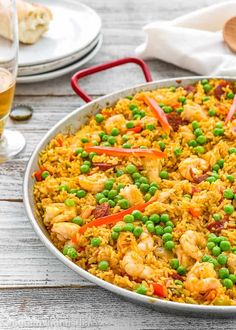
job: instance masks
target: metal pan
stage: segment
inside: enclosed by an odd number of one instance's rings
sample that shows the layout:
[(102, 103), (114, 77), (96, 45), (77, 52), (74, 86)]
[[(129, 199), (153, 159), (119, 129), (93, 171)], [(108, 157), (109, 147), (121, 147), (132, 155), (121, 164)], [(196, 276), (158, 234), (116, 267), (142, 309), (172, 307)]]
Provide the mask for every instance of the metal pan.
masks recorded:
[[(89, 116), (93, 115), (103, 108), (113, 104), (121, 98), (142, 91), (154, 90), (158, 88), (172, 85), (175, 86), (183, 86), (195, 83), (200, 79), (212, 77), (185, 77), (161, 80), (152, 82), (151, 74), (147, 66), (142, 60), (135, 58), (125, 58), (86, 69), (78, 72), (72, 77), (71, 84), (75, 92), (84, 100), (89, 103), (75, 110), (60, 121), (47, 133), (35, 149), (28, 163), (25, 173), (23, 188), (23, 195), (26, 212), (36, 233), (47, 248), (61, 261), (67, 266), (83, 277), (90, 281), (127, 299), (137, 303), (141, 303), (153, 308), (164, 311), (186, 313), (200, 317), (204, 314), (206, 316), (215, 316), (228, 317), (236, 315), (236, 307), (230, 306), (215, 306), (195, 305), (183, 303), (172, 302), (141, 295), (116, 286), (98, 278), (84, 270), (68, 259), (53, 245), (41, 219), (37, 216), (33, 193), (34, 180), (31, 174), (38, 169), (38, 156), (40, 151), (45, 148), (51, 139), (60, 132), (64, 133), (73, 132), (79, 129), (81, 125), (85, 124)], [(128, 63), (134, 63), (140, 66), (147, 82), (143, 84), (116, 92), (92, 101), (90, 97), (78, 86), (78, 80), (81, 78), (97, 72), (121, 65)], [(223, 79), (232, 80), (234, 79), (227, 77)]]

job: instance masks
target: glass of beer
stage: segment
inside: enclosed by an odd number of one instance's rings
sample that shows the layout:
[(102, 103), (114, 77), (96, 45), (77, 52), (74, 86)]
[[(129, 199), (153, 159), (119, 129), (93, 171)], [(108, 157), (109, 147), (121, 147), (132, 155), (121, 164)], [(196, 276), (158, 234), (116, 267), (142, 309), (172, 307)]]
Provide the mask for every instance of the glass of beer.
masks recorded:
[(18, 131), (10, 130), (5, 128), (8, 117), (11, 109), (14, 96), (17, 72), (17, 65), (19, 44), (18, 37), (18, 26), (16, 4), (15, 0), (0, 0), (0, 19), (4, 21), (4, 27), (0, 31), (0, 163), (4, 162), (18, 154), (25, 146), (25, 140), (22, 134)]

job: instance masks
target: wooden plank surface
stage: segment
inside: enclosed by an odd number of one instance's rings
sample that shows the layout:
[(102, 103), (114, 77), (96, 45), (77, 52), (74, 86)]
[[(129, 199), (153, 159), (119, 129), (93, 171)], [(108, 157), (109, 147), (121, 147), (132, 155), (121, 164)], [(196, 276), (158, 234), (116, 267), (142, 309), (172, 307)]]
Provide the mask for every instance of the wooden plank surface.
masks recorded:
[[(83, 103), (70, 89), (70, 74), (55, 80), (34, 84), (17, 86), (15, 103), (30, 104), (34, 109), (33, 118), (26, 122), (16, 123), (10, 120), (8, 126), (20, 130), (26, 137), (27, 145), (24, 151), (13, 160), (0, 165), (0, 329), (139, 329), (232, 329), (236, 328), (235, 320), (197, 319), (188, 317), (165, 314), (125, 301), (113, 294), (97, 287), (82, 278), (59, 262), (43, 245), (34, 232), (25, 214), (22, 199), (22, 181), (27, 160), (37, 144), (47, 131), (59, 120)], [(110, 0), (87, 0), (83, 2), (94, 8), (102, 16), (104, 41), (102, 48), (96, 56), (87, 66), (93, 65), (117, 58), (133, 55), (135, 47), (143, 41), (142, 26), (156, 19), (171, 19), (183, 14), (210, 4), (223, 2), (223, 0), (200, 0), (196, 2), (185, 0), (175, 0), (167, 2), (166, 0)], [(81, 84), (94, 98), (119, 89), (134, 85), (143, 82), (141, 71), (133, 64), (125, 67), (84, 79)], [(154, 79), (192, 75), (192, 73), (160, 61), (148, 61)]]

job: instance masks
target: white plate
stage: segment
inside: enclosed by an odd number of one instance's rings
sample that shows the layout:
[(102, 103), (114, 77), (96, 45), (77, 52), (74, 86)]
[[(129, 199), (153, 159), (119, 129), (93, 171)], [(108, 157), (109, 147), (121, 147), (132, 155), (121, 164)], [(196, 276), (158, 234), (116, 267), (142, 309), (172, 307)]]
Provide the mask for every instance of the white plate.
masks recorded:
[(40, 74), (47, 72), (53, 71), (57, 69), (62, 68), (83, 58), (84, 57), (95, 47), (99, 40), (100, 36), (100, 33), (97, 38), (88, 46), (83, 49), (83, 50), (79, 52), (64, 58), (55, 61), (37, 65), (33, 66), (27, 66), (19, 67), (18, 70), (18, 75), (19, 77), (24, 76)]
[(102, 44), (103, 37), (101, 35), (97, 44), (91, 52), (86, 56), (80, 60), (72, 64), (60, 69), (54, 71), (36, 75), (27, 76), (17, 77), (16, 82), (19, 83), (31, 83), (44, 81), (56, 78), (68, 73), (81, 67), (95, 56), (99, 50)]
[(101, 20), (95, 11), (85, 5), (80, 3), (75, 0), (59, 0), (55, 1), (47, 0), (39, 0), (37, 2), (50, 8), (52, 12), (53, 18), (49, 26), (49, 30), (38, 42), (33, 45), (20, 45), (19, 60), (19, 66), (25, 66), (36, 65), (58, 60), (83, 50), (86, 47), (92, 42), (93, 42), (100, 32), (101, 28)]

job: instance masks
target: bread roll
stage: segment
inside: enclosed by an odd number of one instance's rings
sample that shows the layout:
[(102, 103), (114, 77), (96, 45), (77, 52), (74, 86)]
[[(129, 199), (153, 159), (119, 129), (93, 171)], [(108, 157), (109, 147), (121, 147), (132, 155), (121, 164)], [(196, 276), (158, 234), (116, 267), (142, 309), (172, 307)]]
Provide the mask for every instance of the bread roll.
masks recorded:
[[(43, 33), (47, 31), (50, 22), (52, 18), (52, 14), (50, 10), (42, 5), (32, 4), (22, 0), (16, 0), (18, 19), (19, 41), (25, 44), (33, 44), (41, 37)], [(5, 5), (1, 5), (2, 1), (0, 1), (0, 35), (8, 39), (12, 39), (11, 29), (9, 26), (9, 18), (10, 14)]]

